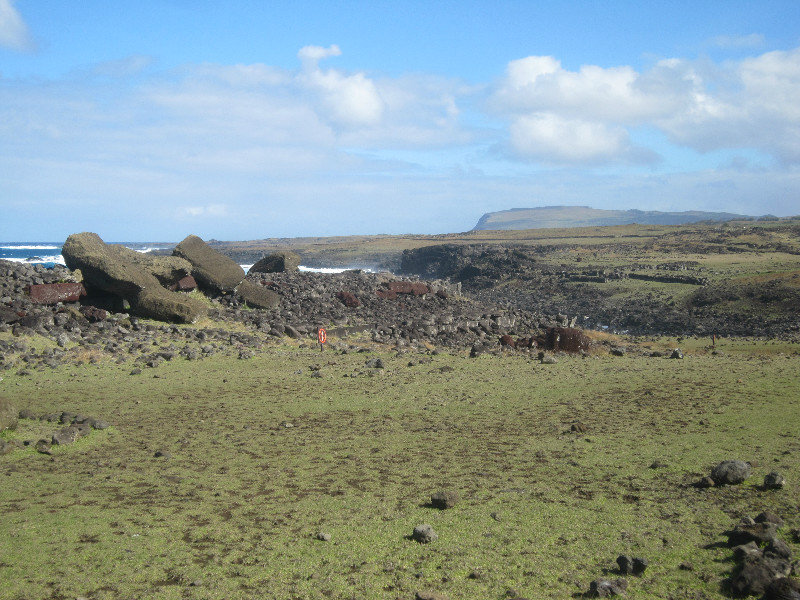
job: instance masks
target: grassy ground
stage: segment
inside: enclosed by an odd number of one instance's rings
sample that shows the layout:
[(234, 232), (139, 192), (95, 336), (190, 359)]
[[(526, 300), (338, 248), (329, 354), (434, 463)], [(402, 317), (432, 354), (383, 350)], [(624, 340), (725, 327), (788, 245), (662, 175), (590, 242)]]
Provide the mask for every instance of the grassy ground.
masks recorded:
[[(631, 579), (628, 598), (725, 598), (721, 583), (733, 566), (722, 535), (739, 517), (770, 509), (784, 516), (788, 528), (800, 526), (797, 474), (800, 463), (800, 345), (722, 340), (713, 355), (705, 340), (687, 340), (684, 361), (640, 356), (561, 357), (556, 365), (542, 365), (521, 355), (472, 359), (441, 354), (422, 364), (407, 365), (429, 356), (361, 353), (340, 354), (281, 345), (246, 362), (221, 356), (199, 362), (173, 361), (131, 376), (129, 367), (105, 362), (33, 372), (30, 376), (3, 375), (0, 394), (37, 413), (68, 410), (106, 419), (114, 426), (45, 455), (25, 449), (0, 457), (0, 598), (413, 598), (415, 590), (439, 590), (454, 599), (505, 598), (514, 593), (530, 598), (569, 598), (587, 591), (591, 579), (613, 575), (614, 559), (622, 552), (647, 558), (651, 565), (643, 577)], [(699, 490), (689, 484), (728, 457), (752, 461), (755, 475), (742, 486)], [(438, 489), (458, 490), (462, 500), (452, 509), (440, 512), (425, 505)], [(2, 437), (37, 440), (51, 428), (26, 420)], [(425, 546), (406, 538), (420, 523), (432, 524), (440, 538)], [(774, 468), (789, 480), (783, 491), (764, 492), (757, 485)], [(370, 373), (364, 361), (379, 355), (387, 368)], [(575, 420), (588, 425), (587, 434), (568, 431)], [(676, 340), (649, 341), (653, 348), (674, 346)], [(329, 543), (314, 539), (319, 531), (331, 534)]]

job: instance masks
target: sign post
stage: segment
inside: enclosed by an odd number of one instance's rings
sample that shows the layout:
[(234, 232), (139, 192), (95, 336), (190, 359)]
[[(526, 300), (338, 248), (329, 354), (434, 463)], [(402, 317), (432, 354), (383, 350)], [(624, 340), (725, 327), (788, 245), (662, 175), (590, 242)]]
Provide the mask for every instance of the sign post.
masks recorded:
[(319, 328), (318, 331), (318, 339), (320, 346), (320, 350), (324, 352), (324, 345), (327, 339), (326, 332), (327, 331), (323, 328)]

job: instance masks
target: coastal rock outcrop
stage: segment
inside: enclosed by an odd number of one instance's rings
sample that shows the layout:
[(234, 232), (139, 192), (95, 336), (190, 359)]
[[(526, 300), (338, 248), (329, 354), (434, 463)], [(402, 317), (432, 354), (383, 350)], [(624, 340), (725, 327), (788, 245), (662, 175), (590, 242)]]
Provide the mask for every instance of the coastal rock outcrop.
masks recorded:
[(300, 256), (293, 252), (287, 251), (281, 251), (265, 256), (258, 261), (250, 268), (249, 272), (262, 273), (289, 272), (298, 270), (301, 260)]
[(213, 249), (200, 238), (191, 234), (178, 244), (173, 251), (173, 255), (187, 260), (192, 266), (191, 274), (202, 288), (217, 293), (232, 293), (245, 277), (245, 272), (235, 261)]

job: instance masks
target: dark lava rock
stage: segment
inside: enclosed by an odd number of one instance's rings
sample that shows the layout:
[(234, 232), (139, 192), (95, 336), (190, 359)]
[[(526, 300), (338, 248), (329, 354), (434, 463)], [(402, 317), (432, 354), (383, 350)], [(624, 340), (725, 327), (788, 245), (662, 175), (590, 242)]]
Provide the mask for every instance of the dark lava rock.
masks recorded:
[(420, 543), (426, 544), (438, 540), (438, 534), (434, 530), (432, 526), (428, 524), (423, 524), (415, 527), (412, 534), (412, 539)]
[(710, 488), (716, 486), (714, 481), (710, 476), (706, 476), (695, 482), (694, 486), (700, 488)]
[(44, 454), (51, 454), (51, 445), (49, 441), (43, 439), (39, 439), (36, 443), (34, 447), (37, 452)]
[(748, 557), (761, 554), (761, 550), (755, 542), (751, 541), (747, 543), (735, 546), (732, 549), (734, 559), (738, 562), (742, 562)]
[(731, 531), (727, 532), (729, 546), (736, 546), (747, 543), (752, 541), (759, 545), (767, 543), (775, 537), (777, 533), (778, 526), (773, 523), (758, 523), (751, 525), (739, 524)]
[(453, 508), (460, 498), (457, 493), (453, 491), (440, 491), (431, 495), (430, 503), (433, 507), (441, 510)]
[(583, 433), (588, 432), (589, 428), (587, 425), (581, 422), (576, 422), (571, 424), (570, 431), (578, 433)]
[(374, 358), (366, 361), (365, 365), (369, 368), (376, 369), (385, 369), (384, 364), (381, 358)]
[(683, 353), (678, 347), (671, 352), (669, 359), (683, 359), (684, 357)]
[(627, 589), (628, 584), (626, 580), (621, 578), (613, 580), (598, 579), (591, 582), (589, 592), (589, 597), (599, 597), (601, 598), (619, 595), (623, 595)]
[(80, 310), (81, 314), (83, 314), (90, 323), (94, 323), (108, 319), (108, 313), (106, 310), (98, 308), (94, 306), (87, 305), (81, 307)]
[(623, 348), (612, 348), (610, 352), (611, 355), (617, 356), (621, 357), (625, 355), (625, 349)]
[(731, 591), (735, 594), (744, 596), (763, 594), (775, 579), (786, 577), (790, 574), (791, 566), (787, 560), (767, 555), (752, 555), (745, 559), (740, 570), (730, 581)]
[(786, 577), (782, 577), (773, 580), (767, 588), (764, 596), (764, 600), (800, 600), (800, 581)]
[(616, 560), (621, 574), (630, 575), (630, 574), (637, 575), (641, 575), (646, 570), (648, 563), (646, 559), (636, 557), (632, 558), (626, 555), (620, 555)]
[(751, 470), (751, 465), (746, 462), (738, 460), (726, 460), (718, 464), (712, 471), (710, 476), (714, 481), (716, 485), (734, 485), (742, 483), (750, 476)]
[(772, 538), (764, 550), (765, 554), (783, 558), (788, 560), (792, 558), (792, 550), (784, 541), (778, 538)]
[(0, 431), (7, 429), (13, 430), (17, 427), (19, 416), (19, 411), (12, 405), (11, 401), (6, 398), (0, 398)]
[(271, 273), (297, 271), (301, 261), (300, 256), (293, 252), (286, 251), (269, 254), (258, 261), (250, 268), (249, 272), (256, 273)]
[(764, 479), (763, 487), (766, 489), (782, 489), (785, 485), (785, 479), (779, 472), (773, 471), (766, 475)]
[(75, 442), (79, 436), (79, 430), (76, 428), (71, 426), (62, 429), (53, 434), (51, 440), (52, 445), (66, 445)]
[(784, 521), (781, 517), (776, 514), (769, 511), (763, 511), (753, 519), (755, 523), (773, 523), (780, 527), (784, 526)]
[(245, 277), (245, 272), (235, 261), (213, 249), (200, 238), (191, 234), (177, 245), (173, 251), (173, 255), (187, 260), (192, 266), (192, 275), (201, 287), (215, 292), (224, 293), (232, 293)]
[(161, 450), (157, 450), (154, 454), (154, 458), (159, 458), (170, 459), (172, 455), (169, 452)]

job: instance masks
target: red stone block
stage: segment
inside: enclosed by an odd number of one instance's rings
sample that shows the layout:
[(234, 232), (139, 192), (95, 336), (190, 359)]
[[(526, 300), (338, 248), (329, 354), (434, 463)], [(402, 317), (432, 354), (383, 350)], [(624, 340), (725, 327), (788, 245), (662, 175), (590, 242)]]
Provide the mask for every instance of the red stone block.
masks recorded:
[(55, 284), (35, 284), (29, 286), (29, 295), (33, 303), (51, 305), (60, 302), (77, 302), (81, 297), (86, 296), (86, 291), (82, 283), (57, 283)]
[(195, 279), (190, 275), (184, 277), (170, 288), (174, 291), (192, 291), (197, 288), (197, 284)]

